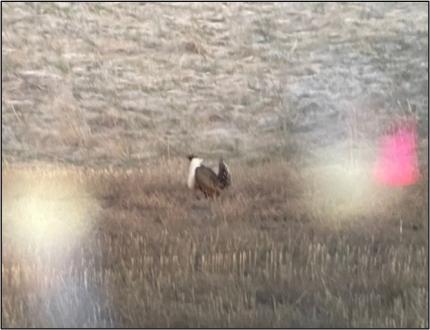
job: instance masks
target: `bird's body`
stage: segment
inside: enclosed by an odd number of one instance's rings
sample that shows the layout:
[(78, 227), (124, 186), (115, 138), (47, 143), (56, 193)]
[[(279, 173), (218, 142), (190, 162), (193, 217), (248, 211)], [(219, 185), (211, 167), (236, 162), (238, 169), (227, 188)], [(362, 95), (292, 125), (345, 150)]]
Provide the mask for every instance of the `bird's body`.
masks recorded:
[(203, 165), (203, 160), (192, 155), (189, 156), (190, 164), (187, 184), (190, 189), (201, 191), (207, 197), (219, 196), (222, 190), (226, 188), (231, 185), (231, 175), (227, 166), (222, 159), (220, 159), (219, 166), (218, 175), (210, 168)]
[(196, 169), (195, 176), (195, 188), (203, 192), (206, 197), (219, 196), (221, 190), (221, 186), (217, 176), (212, 169), (202, 165)]

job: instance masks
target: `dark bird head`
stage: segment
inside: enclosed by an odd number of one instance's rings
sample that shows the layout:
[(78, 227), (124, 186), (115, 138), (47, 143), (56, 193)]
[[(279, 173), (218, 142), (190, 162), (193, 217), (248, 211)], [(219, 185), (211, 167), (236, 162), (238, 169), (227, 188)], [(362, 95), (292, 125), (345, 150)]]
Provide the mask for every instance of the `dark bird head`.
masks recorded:
[(192, 161), (192, 159), (197, 157), (197, 156), (193, 154), (189, 154), (187, 157), (189, 161)]

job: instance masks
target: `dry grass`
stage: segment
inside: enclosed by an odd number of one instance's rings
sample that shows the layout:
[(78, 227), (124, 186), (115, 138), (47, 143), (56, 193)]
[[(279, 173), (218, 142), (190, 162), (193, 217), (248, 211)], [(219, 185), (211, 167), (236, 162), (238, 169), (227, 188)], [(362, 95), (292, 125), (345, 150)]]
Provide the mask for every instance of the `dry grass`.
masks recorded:
[[(106, 169), (14, 166), (3, 168), (4, 218), (2, 278), (3, 294), (2, 324), (6, 327), (108, 326), (129, 327), (426, 327), (428, 323), (427, 250), (428, 215), (425, 183), (395, 193), (372, 187), (368, 200), (380, 201), (378, 206), (357, 207), (357, 197), (341, 198), (318, 181), (314, 171), (298, 171), (283, 160), (257, 164), (233, 163), (234, 187), (217, 201), (196, 200), (186, 187), (182, 175), (186, 169), (186, 160), (172, 160), (138, 169)], [(44, 249), (37, 243), (23, 237), (17, 244), (16, 233), (11, 228), (13, 201), (42, 184), (44, 199), (58, 204), (67, 192), (68, 202), (83, 209), (83, 199), (91, 201), (86, 220), (89, 228), (83, 237), (63, 238), (64, 243), (53, 249)], [(66, 232), (76, 221), (70, 217)], [(354, 207), (354, 212), (341, 212)]]
[(167, 156), (168, 144), (171, 154), (206, 151), (217, 157), (221, 152), (230, 157), (255, 157), (279, 155), (297, 160), (301, 154), (307, 155), (333, 147), (344, 149), (352, 110), (358, 111), (360, 142), (372, 145), (380, 129), (409, 102), (416, 105), (420, 118), (420, 137), (426, 140), (428, 120), (427, 78), (428, 54), (427, 5), (423, 3), (384, 4), (360, 3), (337, 4), (299, 3), (257, 4), (247, 3), (225, 4), (210, 3), (190, 4), (118, 4), (2, 3), (3, 14), (2, 83), (3, 158), (9, 161), (45, 160), (79, 164), (139, 163), (157, 156)]
[[(69, 3), (2, 3), (2, 327), (428, 327), (428, 50), (428, 4), (420, 3)], [(421, 181), (415, 186), (391, 190), (375, 186), (369, 175), (379, 136), (395, 117), (417, 108)], [(233, 170), (233, 187), (217, 201), (197, 200), (185, 185), (187, 166), (184, 155), (192, 152), (207, 158), (224, 156)]]

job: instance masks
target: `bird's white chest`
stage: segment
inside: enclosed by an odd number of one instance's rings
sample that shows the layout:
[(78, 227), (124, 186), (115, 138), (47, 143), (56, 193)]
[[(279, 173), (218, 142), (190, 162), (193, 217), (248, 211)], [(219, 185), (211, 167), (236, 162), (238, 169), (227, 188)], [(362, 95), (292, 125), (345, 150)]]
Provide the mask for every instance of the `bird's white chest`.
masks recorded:
[(195, 172), (198, 167), (202, 164), (203, 160), (204, 159), (194, 158), (193, 158), (190, 163), (188, 177), (187, 181), (187, 185), (190, 189), (194, 189), (195, 181)]

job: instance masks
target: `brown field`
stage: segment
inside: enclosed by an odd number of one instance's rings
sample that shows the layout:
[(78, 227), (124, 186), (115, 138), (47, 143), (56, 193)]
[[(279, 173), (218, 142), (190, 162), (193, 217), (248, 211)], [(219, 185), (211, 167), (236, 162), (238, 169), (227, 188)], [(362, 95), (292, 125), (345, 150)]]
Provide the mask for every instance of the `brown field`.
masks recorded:
[[(263, 4), (239, 3), (77, 4), (63, 3), (2, 3), (2, 327), (428, 327), (428, 3), (315, 3)], [(400, 189), (378, 186), (369, 174), (374, 163), (378, 138), (394, 118), (410, 114), (415, 107), (418, 122), (420, 182)], [(197, 199), (185, 186), (188, 163), (184, 155), (193, 151), (215, 163), (222, 154), (233, 172), (233, 186), (216, 200)]]
[[(79, 168), (57, 169), (35, 168), (3, 169), (4, 184), (3, 299), (3, 325), (8, 327), (51, 326), (118, 327), (417, 327), (425, 327), (427, 320), (427, 263), (428, 231), (425, 184), (393, 192), (371, 187), (355, 190), (352, 196), (345, 196), (341, 190), (333, 191), (333, 185), (341, 183), (328, 175), (323, 185), (313, 172), (299, 174), (284, 162), (249, 165), (232, 163), (235, 181), (234, 188), (217, 201), (195, 200), (180, 178), (185, 168), (178, 159), (169, 164), (138, 169), (97, 171)], [(15, 208), (30, 213), (44, 209), (44, 203), (51, 203), (43, 218), (36, 218), (32, 224), (21, 224), (11, 213)], [(27, 228), (35, 235), (21, 242), (19, 235)], [(33, 231), (42, 226), (50, 226), (42, 238)], [(35, 208), (25, 211), (21, 200), (27, 191), (27, 204)], [(39, 185), (44, 195), (36, 194)]]

